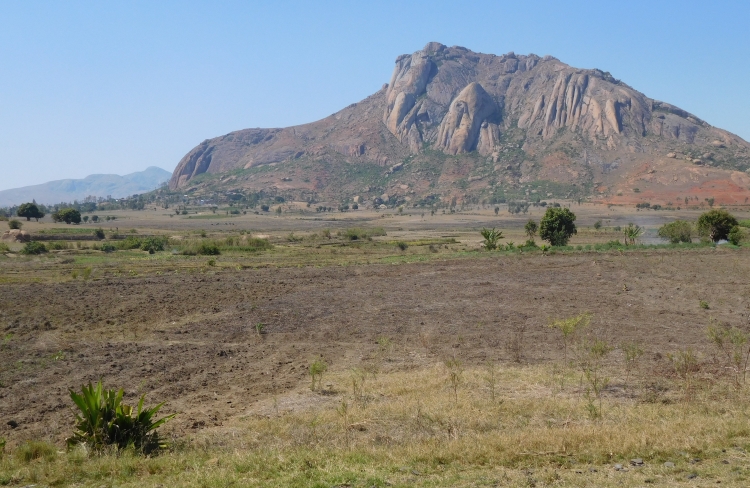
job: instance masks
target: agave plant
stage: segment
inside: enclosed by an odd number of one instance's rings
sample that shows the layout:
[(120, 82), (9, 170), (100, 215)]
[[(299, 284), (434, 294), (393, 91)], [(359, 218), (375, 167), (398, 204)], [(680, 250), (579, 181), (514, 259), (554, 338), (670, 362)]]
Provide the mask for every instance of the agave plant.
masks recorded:
[(69, 445), (84, 444), (99, 452), (107, 446), (114, 446), (118, 449), (123, 449), (131, 446), (137, 451), (147, 454), (166, 447), (166, 443), (161, 440), (155, 430), (176, 415), (169, 415), (159, 420), (153, 419), (163, 405), (163, 402), (151, 408), (143, 408), (145, 394), (141, 397), (136, 410), (131, 406), (122, 403), (123, 390), (104, 390), (100, 381), (95, 385), (82, 386), (82, 393), (78, 394), (71, 390), (69, 395), (80, 411), (76, 416), (76, 428), (72, 436), (66, 440)]
[(637, 239), (644, 233), (644, 229), (641, 227), (632, 223), (629, 223), (628, 227), (622, 230), (625, 236), (625, 241), (626, 245), (631, 244), (629, 245), (634, 245)]
[(497, 249), (499, 240), (504, 238), (501, 231), (496, 230), (495, 228), (489, 229), (483, 228), (480, 233), (484, 239), (483, 245), (485, 249), (489, 250), (493, 250)]

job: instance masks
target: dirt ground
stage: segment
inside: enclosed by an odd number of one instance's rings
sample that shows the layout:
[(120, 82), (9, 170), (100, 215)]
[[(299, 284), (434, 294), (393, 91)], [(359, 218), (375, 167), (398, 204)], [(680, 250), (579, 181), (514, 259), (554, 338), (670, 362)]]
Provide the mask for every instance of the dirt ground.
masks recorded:
[[(419, 368), (454, 356), (471, 365), (487, 360), (512, 361), (514, 339), (521, 338), (522, 361), (533, 363), (559, 358), (563, 352), (559, 335), (547, 326), (550, 319), (591, 311), (593, 331), (613, 344), (637, 341), (643, 345), (648, 368), (668, 368), (667, 353), (692, 346), (705, 357), (711, 354), (704, 330), (711, 319), (743, 327), (750, 326), (750, 249), (699, 249), (543, 255), (487, 255), (414, 264), (210, 270), (200, 273), (171, 272), (158, 276), (139, 276), (58, 283), (0, 284), (0, 434), (13, 445), (25, 439), (46, 438), (60, 443), (70, 432), (74, 416), (67, 390), (101, 378), (107, 387), (124, 387), (129, 401), (146, 392), (149, 402), (166, 401), (163, 413), (180, 412), (168, 429), (179, 436), (214, 428), (255, 411), (273, 399), (289, 409), (309, 383), (308, 364), (321, 355), (334, 371), (377, 364), (386, 371)], [(265, 334), (257, 335), (254, 325), (265, 324)], [(346, 386), (327, 384), (328, 393)]]

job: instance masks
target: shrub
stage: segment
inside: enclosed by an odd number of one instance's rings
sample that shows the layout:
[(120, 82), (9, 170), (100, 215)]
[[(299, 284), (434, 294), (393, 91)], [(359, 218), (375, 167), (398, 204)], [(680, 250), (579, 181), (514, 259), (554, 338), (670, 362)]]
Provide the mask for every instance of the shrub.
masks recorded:
[(64, 242), (55, 241), (51, 242), (47, 245), (48, 250), (61, 250), (68, 249), (69, 247), (68, 243)]
[(133, 236), (128, 236), (127, 238), (117, 243), (117, 247), (122, 250), (140, 249), (142, 242), (140, 238)]
[(100, 249), (104, 252), (107, 253), (115, 252), (116, 251), (116, 247), (112, 244), (110, 243), (106, 243), (102, 245)]
[(728, 369), (732, 371), (736, 385), (739, 386), (745, 382), (748, 362), (750, 361), (750, 349), (747, 345), (750, 340), (750, 335), (742, 330), (727, 324), (722, 326), (711, 324), (707, 330), (707, 334), (710, 341), (714, 344), (726, 361), (728, 365)]
[(197, 249), (197, 254), (202, 255), (220, 255), (220, 250), (216, 244), (205, 242), (199, 245)]
[(321, 387), (323, 374), (327, 371), (327, 364), (322, 358), (318, 358), (311, 363), (309, 367), (309, 373), (311, 377), (311, 390), (315, 391), (315, 387), (317, 383), (318, 389), (322, 388)]
[(674, 244), (682, 242), (688, 243), (692, 242), (692, 231), (693, 233), (692, 225), (688, 222), (680, 220), (677, 220), (673, 222), (665, 224), (658, 230), (658, 236), (669, 241)]
[(564, 354), (564, 360), (567, 361), (567, 353), (570, 340), (575, 334), (589, 325), (591, 320), (592, 314), (585, 312), (579, 315), (562, 319), (553, 319), (549, 325), (550, 328), (558, 329), (562, 334)]
[(0, 242), (0, 254), (2, 254), (10, 252), (10, 248), (9, 247), (6, 243)]
[(96, 451), (101, 451), (107, 446), (114, 446), (120, 450), (132, 446), (136, 451), (147, 454), (166, 447), (166, 443), (160, 440), (156, 429), (176, 415), (169, 415), (157, 421), (153, 419), (164, 403), (151, 408), (143, 409), (145, 394), (140, 399), (137, 409), (122, 403), (123, 390), (104, 390), (101, 381), (95, 385), (82, 386), (82, 393), (78, 394), (70, 390), (71, 398), (80, 411), (76, 416), (76, 428), (72, 436), (66, 440), (69, 445), (86, 444)]
[(47, 248), (43, 243), (36, 241), (31, 241), (26, 243), (21, 251), (21, 254), (32, 255), (37, 255), (49, 252)]
[(156, 252), (164, 250), (168, 240), (166, 237), (148, 237), (141, 242), (140, 249), (149, 252), (149, 254), (153, 254)]
[(98, 228), (94, 230), (93, 234), (95, 238), (100, 239), (100, 240), (105, 238), (105, 233), (103, 229), (102, 228)]
[(483, 228), (480, 233), (484, 239), (483, 245), (485, 249), (489, 250), (493, 250), (497, 249), (499, 240), (504, 238), (501, 231), (496, 230), (495, 228), (489, 229)]
[(548, 208), (540, 222), (539, 230), (539, 234), (542, 239), (547, 241), (554, 246), (563, 246), (567, 244), (571, 236), (578, 232), (574, 223), (576, 219), (575, 214), (566, 208), (554, 208)]
[(12, 219), (8, 221), (8, 227), (11, 229), (21, 229), (22, 227), (22, 222), (16, 219)]
[(72, 224), (70, 223), (79, 224), (81, 221), (81, 215), (79, 211), (71, 208), (61, 209), (51, 215), (55, 222), (64, 222), (67, 224)]
[(408, 244), (407, 243), (402, 241), (398, 241), (396, 244), (396, 247), (402, 251), (404, 251), (408, 248)]
[(538, 225), (533, 219), (529, 219), (525, 225), (524, 228), (525, 233), (528, 238), (528, 240), (533, 242), (534, 238), (538, 231)]
[(637, 239), (644, 233), (644, 229), (639, 226), (629, 222), (628, 226), (623, 231), (625, 238), (625, 245), (635, 245)]
[(260, 207), (263, 212), (268, 212), (270, 208), (269, 205), (265, 204), (262, 204), (261, 207)]
[(717, 242), (723, 239), (727, 239), (728, 235), (732, 228), (738, 225), (737, 219), (724, 209), (714, 209), (702, 214), (697, 221), (697, 225), (700, 235), (706, 237), (712, 241)]
[(739, 226), (734, 226), (728, 234), (727, 238), (730, 243), (736, 246), (740, 245), (741, 241), (745, 239), (745, 234)]

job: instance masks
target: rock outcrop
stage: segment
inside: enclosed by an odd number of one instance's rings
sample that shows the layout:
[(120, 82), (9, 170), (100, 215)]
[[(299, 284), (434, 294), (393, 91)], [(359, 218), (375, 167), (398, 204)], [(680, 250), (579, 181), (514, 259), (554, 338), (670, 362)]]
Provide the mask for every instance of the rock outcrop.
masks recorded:
[[(648, 97), (601, 70), (573, 68), (550, 56), (475, 53), (465, 48), (432, 42), (416, 53), (398, 56), (389, 83), (373, 95), (319, 121), (285, 129), (246, 129), (202, 142), (180, 161), (169, 183), (172, 189), (184, 187), (197, 175), (285, 162), (341, 160), (351, 164), (367, 163), (382, 166), (384, 175), (408, 172), (407, 160), (437, 150), (452, 156), (479, 154), (494, 163), (494, 174), (469, 174), (475, 169), (446, 169), (445, 182), (461, 177), (477, 188), (502, 181), (514, 185), (539, 179), (596, 187), (602, 195), (629, 178), (642, 165), (663, 157), (678, 165), (687, 160), (674, 155), (684, 154), (700, 160), (704, 166), (744, 172), (750, 167), (750, 145), (739, 137), (712, 126), (680, 108)], [(319, 191), (326, 185), (309, 175), (309, 191)], [(287, 178), (283, 183), (287, 189), (295, 182)]]
[(11, 229), (13, 230), (6, 231), (0, 236), (0, 240), (4, 241), (17, 242), (29, 242), (31, 238), (30, 234), (25, 231), (17, 229)]

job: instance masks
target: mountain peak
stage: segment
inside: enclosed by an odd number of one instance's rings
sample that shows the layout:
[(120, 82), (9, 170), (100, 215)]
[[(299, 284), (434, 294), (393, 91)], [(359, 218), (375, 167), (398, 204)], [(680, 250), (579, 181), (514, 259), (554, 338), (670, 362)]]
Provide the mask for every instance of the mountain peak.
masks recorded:
[[(431, 150), (454, 156), (477, 154), (493, 163), (493, 170), (480, 170), (475, 160), (465, 172), (493, 184), (475, 188), (479, 194), (492, 193), (498, 182), (516, 187), (526, 181), (549, 180), (587, 188), (587, 192), (615, 201), (622, 182), (610, 181), (612, 168), (635, 168), (645, 164), (654, 164), (672, 153), (693, 166), (744, 171), (750, 168), (749, 144), (737, 136), (709, 125), (698, 117), (670, 104), (652, 99), (602, 70), (574, 68), (551, 56), (521, 55), (511, 52), (501, 55), (477, 53), (463, 47), (428, 41), (422, 50), (398, 56), (389, 82), (381, 91), (320, 121), (286, 129), (247, 129), (203, 142), (180, 161), (169, 183), (173, 189), (187, 185), (197, 173), (220, 173), (239, 168), (246, 169), (281, 162), (336, 160), (389, 167), (419, 155), (423, 160)], [(508, 158), (509, 144), (520, 150)], [(445, 187), (442, 192), (453, 196), (456, 189)], [(304, 191), (329, 191), (320, 186), (309, 188)], [(569, 165), (569, 171), (560, 170), (562, 163)], [(661, 186), (675, 186), (664, 181)]]

